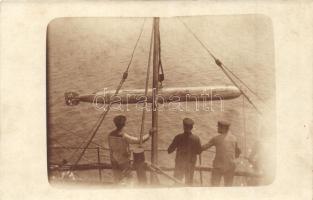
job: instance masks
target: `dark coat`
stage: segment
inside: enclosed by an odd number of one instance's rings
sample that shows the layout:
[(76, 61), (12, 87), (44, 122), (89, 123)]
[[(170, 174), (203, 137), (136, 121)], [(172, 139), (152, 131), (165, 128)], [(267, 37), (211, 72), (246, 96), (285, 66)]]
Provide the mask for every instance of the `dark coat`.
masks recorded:
[(176, 155), (175, 164), (177, 165), (181, 165), (185, 166), (186, 164), (190, 164), (195, 165), (197, 158), (197, 154), (201, 154), (201, 146), (200, 139), (198, 136), (191, 133), (184, 133), (176, 135), (172, 142), (168, 148), (168, 153), (171, 153), (176, 150)]

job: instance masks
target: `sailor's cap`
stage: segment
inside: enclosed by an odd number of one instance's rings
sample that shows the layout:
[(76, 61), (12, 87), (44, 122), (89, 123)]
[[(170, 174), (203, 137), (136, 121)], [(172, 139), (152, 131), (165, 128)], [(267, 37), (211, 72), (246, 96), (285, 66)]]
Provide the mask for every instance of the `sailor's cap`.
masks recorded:
[(229, 127), (230, 125), (231, 124), (227, 121), (222, 120), (218, 121), (218, 126), (221, 127)]
[(123, 115), (119, 115), (115, 117), (114, 116), (113, 122), (114, 120), (114, 124), (118, 125), (119, 124), (125, 123), (126, 119), (127, 118)]
[(183, 120), (183, 124), (189, 126), (193, 126), (194, 125), (194, 121), (192, 119), (188, 118), (184, 118)]

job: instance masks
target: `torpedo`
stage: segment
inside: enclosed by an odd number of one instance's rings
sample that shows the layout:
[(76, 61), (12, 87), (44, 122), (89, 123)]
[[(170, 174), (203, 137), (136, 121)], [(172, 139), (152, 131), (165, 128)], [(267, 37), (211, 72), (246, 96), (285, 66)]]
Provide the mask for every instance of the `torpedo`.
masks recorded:
[[(240, 96), (241, 94), (240, 90), (234, 86), (212, 86), (208, 87), (203, 87), (163, 88), (159, 88), (157, 98), (156, 100), (160, 103), (176, 102), (197, 101), (208, 101), (227, 100), (236, 98)], [(134, 104), (146, 101), (149, 103), (153, 103), (153, 94), (155, 91), (155, 89), (149, 89), (146, 97), (144, 89), (130, 89), (120, 90), (116, 96), (115, 94), (115, 90), (110, 90), (104, 89), (103, 91), (95, 92), (97, 93), (79, 95), (78, 93), (74, 92), (67, 92), (64, 94), (65, 98), (65, 103), (68, 105), (76, 105), (80, 102), (94, 103), (101, 104), (117, 103), (126, 104)]]

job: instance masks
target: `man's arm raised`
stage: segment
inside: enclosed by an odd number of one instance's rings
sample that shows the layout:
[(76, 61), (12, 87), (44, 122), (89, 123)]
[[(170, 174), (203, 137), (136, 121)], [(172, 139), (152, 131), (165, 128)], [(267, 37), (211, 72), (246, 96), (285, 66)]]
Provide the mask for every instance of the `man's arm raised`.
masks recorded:
[(202, 151), (204, 151), (208, 149), (213, 146), (214, 146), (215, 137), (214, 137), (209, 140), (210, 141), (205, 144), (201, 146)]
[[(140, 142), (140, 138), (138, 137), (132, 136), (126, 133), (125, 134), (124, 132), (123, 137), (126, 139), (128, 143), (133, 144), (139, 144)], [(154, 131), (152, 128), (149, 132), (149, 134), (147, 134), (143, 135), (142, 142), (144, 142), (148, 140)]]

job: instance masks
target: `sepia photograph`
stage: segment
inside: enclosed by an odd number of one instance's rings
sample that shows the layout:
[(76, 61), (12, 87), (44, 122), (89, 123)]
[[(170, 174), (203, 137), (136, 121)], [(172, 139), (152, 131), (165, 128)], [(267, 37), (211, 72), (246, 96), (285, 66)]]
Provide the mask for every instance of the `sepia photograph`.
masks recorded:
[(312, 94), (313, 66), (312, 51), (312, 3), (308, 1), (155, 1), (79, 1), (45, 2), (30, 1), (1, 2), (0, 23), (0, 111), (0, 199), (39, 199), (112, 200), (131, 199), (142, 200), (179, 199), (183, 200), (204, 199), (233, 200), (269, 199), (278, 200), (312, 200)]
[(227, 15), (184, 17), (125, 18), (96, 17), (90, 18), (79, 17), (57, 18), (51, 21), (47, 28), (46, 56), (47, 96), (47, 165), (49, 183), (53, 185), (67, 184), (78, 185), (101, 185), (109, 187), (180, 187), (193, 186), (204, 187), (259, 186), (271, 184), (275, 180), (276, 158), (275, 76), (273, 28), (271, 20), (265, 15)]
[(222, 200), (292, 200), (297, 199), (312, 200), (312, 150), (313, 50), (312, 3), (308, 1), (145, 1), (77, 1), (5, 1), (0, 3), (0, 89), (0, 200), (31, 199), (120, 200), (168, 200), (172, 199), (187, 200), (217, 199)]

